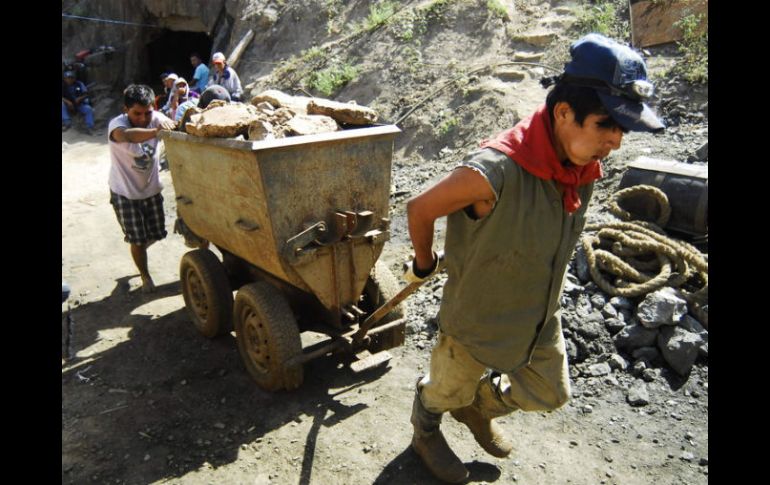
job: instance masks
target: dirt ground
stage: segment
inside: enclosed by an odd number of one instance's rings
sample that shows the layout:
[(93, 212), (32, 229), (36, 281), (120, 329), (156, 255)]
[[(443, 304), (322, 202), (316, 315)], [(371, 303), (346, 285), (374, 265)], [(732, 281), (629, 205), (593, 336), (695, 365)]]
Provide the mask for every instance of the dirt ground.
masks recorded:
[[(106, 141), (71, 131), (62, 135), (62, 276), (73, 287), (70, 299), (62, 308), (62, 357), (62, 395), (62, 483), (100, 483), (271, 484), (435, 483), (409, 448), (411, 433), (409, 419), (415, 378), (427, 367), (432, 332), (410, 335), (386, 367), (354, 375), (343, 356), (320, 359), (305, 365), (305, 384), (295, 392), (266, 393), (257, 388), (243, 368), (232, 335), (209, 341), (196, 332), (187, 315), (179, 287), (178, 262), (187, 249), (175, 233), (149, 250), (150, 267), (159, 291), (147, 296), (139, 290), (140, 282), (108, 200), (107, 180), (109, 157)], [(621, 387), (607, 384), (600, 393), (576, 383), (577, 399), (554, 413), (516, 413), (499, 421), (516, 446), (509, 459), (496, 459), (485, 454), (462, 426), (447, 416), (443, 428), (454, 450), (469, 467), (471, 483), (692, 484), (708, 482), (708, 371), (698, 367), (688, 381), (671, 386), (665, 380), (652, 384), (653, 403), (640, 409), (628, 405)], [(162, 173), (168, 228), (174, 227), (173, 189), (168, 171)], [(392, 248), (382, 256), (395, 271), (402, 255)], [(412, 314), (428, 297), (426, 288), (409, 301)]]

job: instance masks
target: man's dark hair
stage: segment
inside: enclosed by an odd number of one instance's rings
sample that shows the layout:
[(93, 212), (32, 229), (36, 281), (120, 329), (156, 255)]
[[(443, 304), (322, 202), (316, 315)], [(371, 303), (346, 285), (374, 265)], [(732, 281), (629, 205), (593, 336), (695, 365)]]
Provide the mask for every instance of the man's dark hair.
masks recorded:
[(202, 58), (198, 52), (194, 52), (190, 54), (190, 58), (195, 57), (199, 60), (202, 61), (203, 58)]
[(125, 107), (130, 109), (133, 105), (138, 104), (145, 106), (152, 105), (155, 97), (154, 91), (148, 86), (144, 85), (130, 84), (124, 91), (124, 103)]
[[(575, 114), (575, 121), (582, 126), (586, 117), (591, 114), (606, 115), (610, 114), (601, 101), (595, 90), (589, 87), (581, 86), (563, 82), (558, 82), (548, 94), (546, 100), (546, 104), (551, 122), (552, 124), (554, 120), (553, 112), (555, 105), (559, 102), (565, 102), (569, 104)], [(609, 127), (616, 125), (622, 129), (623, 128), (610, 117), (605, 124)]]

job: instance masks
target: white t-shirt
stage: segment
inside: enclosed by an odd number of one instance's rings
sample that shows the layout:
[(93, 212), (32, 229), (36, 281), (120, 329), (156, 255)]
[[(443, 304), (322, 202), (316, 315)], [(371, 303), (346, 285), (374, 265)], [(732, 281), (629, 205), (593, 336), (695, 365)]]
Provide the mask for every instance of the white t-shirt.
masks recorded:
[[(163, 187), (159, 178), (159, 165), (160, 151), (158, 147), (159, 141), (156, 137), (141, 143), (115, 142), (110, 138), (110, 134), (117, 128), (122, 127), (126, 129), (133, 128), (126, 114), (124, 113), (112, 119), (108, 126), (108, 137), (110, 149), (111, 163), (109, 178), (109, 186), (111, 191), (132, 200), (146, 199), (159, 193)], [(157, 111), (153, 111), (152, 119), (147, 128), (155, 128), (160, 125), (162, 120), (169, 118)]]

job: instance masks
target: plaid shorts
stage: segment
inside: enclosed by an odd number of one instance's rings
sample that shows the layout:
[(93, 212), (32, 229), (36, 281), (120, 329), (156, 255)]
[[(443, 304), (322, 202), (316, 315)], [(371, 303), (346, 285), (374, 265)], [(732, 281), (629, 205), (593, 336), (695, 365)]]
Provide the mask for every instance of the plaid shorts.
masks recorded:
[(119, 223), (125, 235), (124, 241), (133, 244), (146, 244), (152, 241), (160, 240), (166, 237), (167, 233), (165, 229), (165, 217), (163, 207), (163, 198), (161, 193), (146, 199), (132, 200), (117, 194), (111, 191), (110, 201), (115, 211)]

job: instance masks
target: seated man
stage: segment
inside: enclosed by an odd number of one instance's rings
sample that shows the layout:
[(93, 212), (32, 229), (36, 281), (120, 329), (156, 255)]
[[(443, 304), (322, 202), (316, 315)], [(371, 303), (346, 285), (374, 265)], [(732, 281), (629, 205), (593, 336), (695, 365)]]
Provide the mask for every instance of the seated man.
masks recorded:
[(71, 127), (72, 122), (70, 113), (78, 112), (84, 115), (88, 134), (93, 135), (97, 134), (94, 129), (94, 120), (93, 109), (90, 104), (86, 86), (80, 81), (76, 80), (74, 71), (66, 71), (64, 74), (64, 84), (62, 90), (62, 132), (67, 130)]
[(216, 52), (212, 57), (212, 61), (214, 68), (211, 75), (212, 77), (210, 84), (220, 85), (227, 89), (230, 95), (232, 101), (240, 102), (244, 95), (240, 80), (237, 73), (232, 67), (228, 66), (224, 54), (220, 52)]

